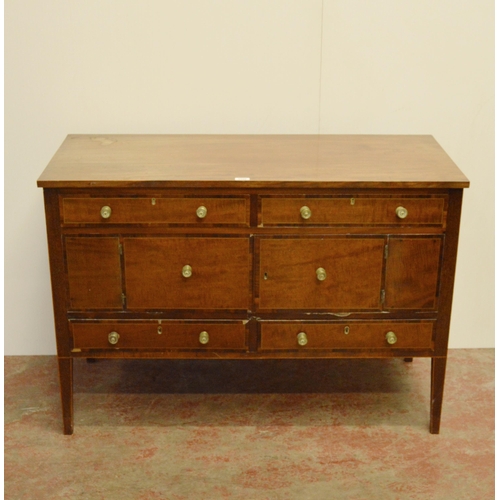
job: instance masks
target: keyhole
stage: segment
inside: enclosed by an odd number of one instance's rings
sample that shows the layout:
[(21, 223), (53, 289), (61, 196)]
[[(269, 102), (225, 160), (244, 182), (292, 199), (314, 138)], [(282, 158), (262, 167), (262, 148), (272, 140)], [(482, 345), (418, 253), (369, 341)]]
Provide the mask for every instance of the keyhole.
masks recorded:
[(266, 273), (264, 273), (263, 279), (266, 280), (268, 279), (268, 274)]

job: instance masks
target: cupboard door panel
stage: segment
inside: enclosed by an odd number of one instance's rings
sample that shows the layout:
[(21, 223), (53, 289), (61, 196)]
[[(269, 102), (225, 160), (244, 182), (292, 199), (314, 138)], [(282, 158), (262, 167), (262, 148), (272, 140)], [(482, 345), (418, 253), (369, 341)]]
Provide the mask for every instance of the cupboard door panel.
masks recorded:
[(439, 278), (442, 238), (421, 238), (389, 237), (389, 243), (386, 276), (386, 293), (385, 308), (390, 309), (435, 309), (437, 305), (437, 290)]
[(115, 237), (68, 237), (65, 241), (66, 258), (68, 274), (70, 308), (74, 310), (101, 309), (122, 309), (122, 297), (121, 274), (119, 247), (119, 239)]
[(250, 301), (250, 251), (248, 238), (124, 238), (125, 279), (128, 309), (247, 309)]
[(384, 249), (384, 238), (326, 238), (282, 239), (260, 238), (259, 290), (259, 309), (323, 309), (336, 310), (355, 309), (379, 309)]

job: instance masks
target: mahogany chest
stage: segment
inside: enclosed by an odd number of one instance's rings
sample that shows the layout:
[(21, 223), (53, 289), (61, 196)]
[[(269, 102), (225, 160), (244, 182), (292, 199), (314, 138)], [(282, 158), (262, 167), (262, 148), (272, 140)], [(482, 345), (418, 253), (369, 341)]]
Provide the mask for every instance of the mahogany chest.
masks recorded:
[(212, 359), (317, 358), (432, 358), (431, 381), (430, 432), (439, 432), (463, 188), (470, 183), (431, 136), (302, 135), (69, 135), (37, 181), (44, 193), (64, 426), (64, 434), (73, 433), (72, 362), (74, 358), (208, 358)]

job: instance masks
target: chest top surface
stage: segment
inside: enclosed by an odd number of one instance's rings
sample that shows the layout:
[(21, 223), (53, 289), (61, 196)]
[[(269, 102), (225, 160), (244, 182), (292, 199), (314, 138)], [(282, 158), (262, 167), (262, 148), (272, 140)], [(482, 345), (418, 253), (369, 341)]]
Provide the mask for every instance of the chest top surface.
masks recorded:
[(431, 135), (68, 135), (38, 180), (38, 186), (43, 188), (134, 187), (242, 187), (255, 188), (264, 187), (385, 188), (466, 188), (470, 182)]

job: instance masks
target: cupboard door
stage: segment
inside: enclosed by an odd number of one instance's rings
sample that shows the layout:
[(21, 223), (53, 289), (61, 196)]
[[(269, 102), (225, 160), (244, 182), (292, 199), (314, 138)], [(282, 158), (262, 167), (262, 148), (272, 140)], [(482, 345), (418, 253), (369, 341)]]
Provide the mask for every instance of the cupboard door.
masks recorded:
[(390, 309), (436, 309), (440, 266), (440, 261), (442, 241), (441, 237), (422, 238), (400, 237), (390, 237), (389, 241), (386, 276), (386, 291), (385, 308)]
[(380, 309), (380, 298), (384, 250), (384, 237), (360, 238), (341, 238), (308, 238), (298, 239), (290, 238), (282, 239), (260, 238), (259, 293), (259, 310), (288, 309), (371, 310)]
[(248, 238), (207, 238), (195, 237), (187, 238), (140, 237), (124, 239), (125, 280), (128, 309), (247, 309), (250, 301), (250, 247)]
[(119, 239), (115, 237), (68, 237), (65, 241), (66, 258), (68, 275), (70, 309), (76, 310), (99, 309), (122, 309), (122, 296), (121, 273), (119, 246)]

